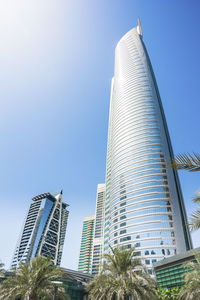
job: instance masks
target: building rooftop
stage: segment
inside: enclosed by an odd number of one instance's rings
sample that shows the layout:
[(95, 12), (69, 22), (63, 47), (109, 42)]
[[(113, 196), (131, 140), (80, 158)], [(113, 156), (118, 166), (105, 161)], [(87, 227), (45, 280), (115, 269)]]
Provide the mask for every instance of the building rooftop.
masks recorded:
[(155, 263), (153, 263), (153, 267), (155, 268), (159, 268), (158, 267), (174, 263), (178, 261), (182, 261), (186, 260), (191, 257), (195, 255), (196, 252), (200, 253), (200, 247), (193, 249), (177, 255), (172, 256), (168, 258), (166, 258)]
[(90, 274), (84, 273), (82, 272), (69, 269), (65, 268), (62, 268), (62, 269), (66, 274), (68, 280), (79, 282), (83, 284), (88, 281), (92, 279), (94, 277)]

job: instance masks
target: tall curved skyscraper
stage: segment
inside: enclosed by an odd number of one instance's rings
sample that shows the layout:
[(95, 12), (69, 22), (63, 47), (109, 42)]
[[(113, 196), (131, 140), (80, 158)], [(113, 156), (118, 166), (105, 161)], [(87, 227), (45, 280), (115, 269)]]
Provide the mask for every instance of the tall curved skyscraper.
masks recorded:
[(150, 274), (152, 273), (151, 267), (153, 262), (186, 250), (192, 247), (190, 235), (187, 226), (187, 219), (177, 172), (169, 167), (170, 159), (173, 155), (170, 139), (159, 93), (152, 67), (142, 38), (142, 32), (139, 20), (138, 26), (124, 35), (117, 45), (115, 53), (115, 62), (114, 77), (112, 81), (110, 107), (107, 154), (106, 183), (105, 219), (104, 236), (104, 252), (108, 251), (109, 243), (113, 248), (122, 245), (128, 248), (136, 246), (138, 256), (143, 257)]

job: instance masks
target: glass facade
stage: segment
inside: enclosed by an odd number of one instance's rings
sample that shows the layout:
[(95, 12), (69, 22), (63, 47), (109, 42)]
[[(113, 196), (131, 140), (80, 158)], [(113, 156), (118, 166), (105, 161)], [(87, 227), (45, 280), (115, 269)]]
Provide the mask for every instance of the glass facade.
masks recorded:
[(98, 184), (97, 191), (96, 205), (95, 220), (94, 235), (93, 244), (93, 248), (92, 267), (92, 274), (94, 275), (98, 274), (100, 267), (102, 258), (103, 246), (103, 236), (104, 216), (105, 194), (105, 184)]
[(184, 268), (182, 264), (178, 264), (178, 265), (171, 267), (168, 268), (164, 270), (157, 271), (156, 274), (156, 278), (159, 285), (164, 289), (168, 288), (181, 287), (184, 283), (184, 277), (185, 273), (191, 270), (191, 268)]
[(83, 226), (81, 244), (79, 258), (78, 271), (85, 273), (91, 273), (92, 267), (92, 256), (93, 246), (94, 228), (95, 216), (91, 216), (89, 217), (85, 217), (83, 222)]
[(116, 247), (123, 245), (127, 248), (135, 246), (139, 256), (145, 256), (145, 264), (152, 275), (152, 262), (181, 252), (191, 248), (191, 241), (188, 229), (185, 210), (178, 178), (176, 171), (169, 168), (170, 159), (173, 155), (169, 135), (157, 86), (149, 58), (143, 41), (140, 23), (136, 28), (129, 31), (119, 42), (115, 51), (115, 64), (114, 77), (112, 81), (111, 91), (107, 154), (106, 179), (105, 219), (104, 238), (104, 252), (108, 251), (109, 245)]
[(68, 205), (62, 202), (62, 192), (54, 196), (49, 193), (42, 194), (37, 196), (32, 199), (34, 203), (31, 203), (19, 241), (17, 245), (11, 265), (11, 269), (17, 267), (20, 262), (28, 262), (32, 258), (38, 255), (51, 256), (52, 260), (55, 264), (60, 265), (66, 230), (69, 211), (65, 209)]
[(166, 289), (166, 288), (170, 289), (176, 287), (181, 287), (184, 283), (184, 277), (186, 273), (193, 270), (191, 267), (185, 267), (186, 263), (190, 262), (194, 262), (197, 263), (195, 256), (198, 253), (200, 253), (200, 248), (196, 248), (196, 249), (185, 252), (168, 258), (157, 262), (153, 262), (154, 274), (156, 275), (156, 279), (158, 283), (162, 288)]

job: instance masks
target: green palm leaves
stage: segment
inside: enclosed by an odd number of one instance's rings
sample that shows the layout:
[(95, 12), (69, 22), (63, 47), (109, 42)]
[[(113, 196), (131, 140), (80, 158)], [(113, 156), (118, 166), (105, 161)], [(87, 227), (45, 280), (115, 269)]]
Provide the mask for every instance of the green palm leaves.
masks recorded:
[[(191, 229), (192, 231), (196, 230), (200, 228), (200, 208), (198, 209), (191, 214), (191, 218), (190, 221), (191, 225)], [(194, 203), (199, 203), (200, 205), (200, 197), (198, 194), (193, 200)]]
[(194, 153), (193, 155), (189, 154), (181, 154), (177, 155), (175, 159), (172, 160), (171, 166), (176, 169), (178, 170), (183, 169), (187, 170), (191, 172), (198, 171), (200, 171), (200, 155)]
[(97, 276), (87, 284), (87, 289), (89, 292), (89, 299), (94, 300), (125, 300), (128, 296), (132, 296), (136, 300), (145, 300), (156, 299), (156, 291), (155, 293), (156, 284), (154, 280), (150, 277), (145, 269), (142, 265), (141, 261), (135, 257), (135, 249), (133, 248), (127, 250), (123, 247), (114, 249), (110, 247), (111, 251), (111, 254), (107, 254), (104, 256), (105, 260), (101, 271), (99, 275)]
[(165, 289), (159, 288), (157, 291), (158, 300), (177, 300), (178, 298), (179, 290), (180, 290), (179, 288)]
[[(178, 299), (181, 300), (195, 300), (200, 299), (200, 254), (196, 254), (195, 256), (197, 263), (191, 262), (185, 264), (185, 268), (186, 268), (191, 271), (186, 273), (185, 278), (185, 285), (181, 288)], [(192, 268), (192, 272), (191, 270)]]
[[(7, 300), (23, 299), (36, 300), (41, 299), (42, 297), (46, 297), (43, 299), (51, 299), (53, 294), (55, 285), (57, 285), (53, 281), (63, 278), (63, 271), (59, 268), (57, 266), (53, 265), (50, 257), (47, 258), (42, 256), (37, 257), (32, 259), (29, 264), (20, 263), (19, 268), (15, 271), (15, 275), (11, 276), (3, 282), (0, 286), (0, 299)], [(58, 287), (59, 299), (68, 299), (65, 293), (64, 287), (59, 285)]]
[(3, 276), (4, 272), (4, 268), (3, 270), (4, 264), (0, 262), (0, 277)]
[[(172, 160), (171, 165), (171, 167), (176, 169), (178, 170), (183, 169), (187, 170), (191, 172), (200, 171), (200, 155), (195, 153), (192, 154), (194, 155), (188, 154), (180, 154)], [(192, 231), (196, 230), (200, 228), (200, 209), (197, 209), (196, 211), (192, 213), (190, 221), (191, 229)], [(200, 195), (197, 195), (193, 200), (193, 202), (198, 203), (200, 203)]]

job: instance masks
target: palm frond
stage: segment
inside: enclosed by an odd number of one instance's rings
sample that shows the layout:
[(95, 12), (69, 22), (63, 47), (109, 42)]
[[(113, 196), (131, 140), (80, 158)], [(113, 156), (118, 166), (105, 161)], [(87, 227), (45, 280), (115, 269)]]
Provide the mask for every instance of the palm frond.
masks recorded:
[(193, 231), (199, 229), (200, 229), (200, 210), (197, 210), (191, 214), (191, 220), (190, 218), (191, 227), (191, 231)]
[(5, 271), (3, 267), (4, 267), (4, 265), (1, 261), (0, 263), (0, 278), (4, 273)]
[(104, 300), (121, 299), (125, 299), (129, 296), (134, 298), (136, 300), (142, 299), (149, 300), (156, 299), (156, 285), (155, 281), (151, 278), (145, 269), (142, 265), (140, 260), (136, 256), (135, 252), (135, 248), (125, 249), (125, 247), (113, 248), (110, 246), (111, 251), (112, 252), (104, 255), (104, 262), (100, 274), (93, 279), (88, 283), (86, 287), (89, 293), (89, 299), (94, 300)]
[(183, 287), (182, 287), (178, 296), (178, 300), (195, 299), (193, 300), (199, 299), (200, 291), (200, 253), (195, 253), (194, 251), (196, 262), (189, 262), (183, 265), (183, 266), (189, 271), (185, 273), (184, 279), (185, 283)]
[(195, 153), (191, 154), (187, 153), (189, 154), (184, 153), (186, 154), (181, 154), (177, 155), (174, 159), (171, 160), (171, 167), (178, 170), (183, 169), (187, 170), (191, 172), (198, 171), (200, 171), (200, 155)]
[[(58, 267), (52, 264), (51, 258), (49, 257), (38, 256), (38, 257), (33, 258), (29, 264), (23, 263), (19, 263), (19, 268), (15, 270), (15, 275), (11, 276), (2, 283), (0, 289), (0, 295), (0, 299), (7, 300), (12, 300), (16, 299), (16, 297), (24, 299), (30, 298), (35, 300), (44, 296), (49, 297), (49, 294), (53, 296), (53, 292), (55, 284), (53, 281), (61, 279), (63, 276), (63, 271)], [(62, 297), (62, 299), (68, 299), (68, 298), (65, 292), (65, 285), (59, 285), (58, 290), (59, 297)]]
[(200, 203), (200, 197), (199, 193), (193, 198), (193, 202), (196, 203)]

